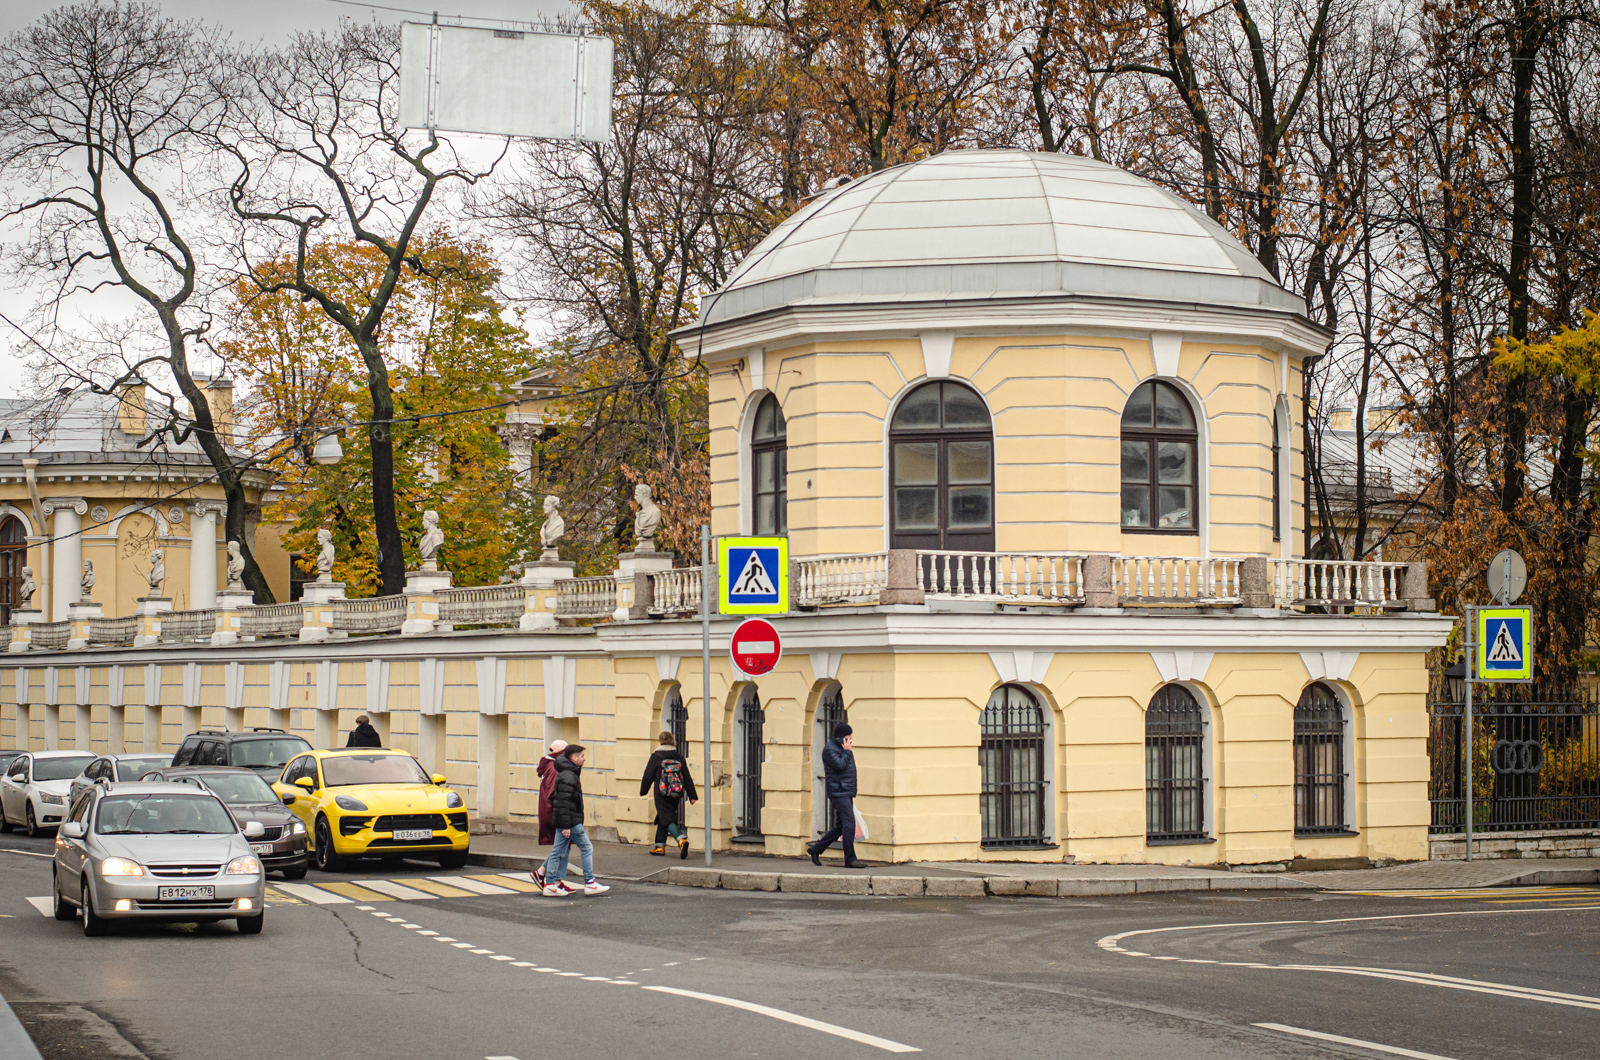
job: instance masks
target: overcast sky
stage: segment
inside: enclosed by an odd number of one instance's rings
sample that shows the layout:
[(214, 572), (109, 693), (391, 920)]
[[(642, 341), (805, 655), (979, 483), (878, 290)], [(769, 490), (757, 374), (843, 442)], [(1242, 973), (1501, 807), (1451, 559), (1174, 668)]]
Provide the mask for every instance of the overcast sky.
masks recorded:
[[(378, 19), (397, 22), (427, 17), (434, 7), (427, 1), (392, 0), (381, 7), (319, 0), (159, 0), (154, 4), (174, 17), (210, 19), (221, 24), (239, 41), (277, 43), (299, 30), (334, 29), (341, 18)], [(466, 24), (485, 25), (483, 20), (532, 21), (571, 9), (566, 0), (452, 0), (439, 6), (440, 21), (456, 21), (459, 16)], [(28, 342), (9, 326), (0, 321), (0, 396), (12, 396), (25, 386), (24, 360)], [(0, 35), (24, 28), (62, 3), (43, 0), (0, 0)], [(21, 324), (35, 301), (28, 291), (12, 289), (9, 275), (0, 282), (0, 312)]]

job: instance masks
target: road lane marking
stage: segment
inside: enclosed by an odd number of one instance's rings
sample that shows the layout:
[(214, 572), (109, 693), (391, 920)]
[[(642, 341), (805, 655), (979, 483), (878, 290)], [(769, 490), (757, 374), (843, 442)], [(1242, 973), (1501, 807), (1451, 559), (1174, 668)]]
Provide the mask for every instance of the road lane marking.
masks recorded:
[(473, 877), (465, 876), (456, 876), (452, 877), (431, 877), (435, 882), (450, 886), (459, 887), (480, 895), (499, 895), (514, 893), (511, 888), (483, 882)]
[(525, 877), (518, 878), (508, 874), (480, 875), (461, 877), (461, 879), (472, 879), (490, 885), (511, 889), (520, 893), (531, 893), (543, 890)]
[(723, 996), (658, 985), (646, 985), (641, 989), (705, 1001), (751, 1012), (895, 1053), (909, 1053), (922, 1052), (918, 1048), (782, 1010)]
[(54, 858), (54, 853), (45, 853), (9, 848), (0, 848), (5, 852), (10, 853), (43, 858)]
[(302, 884), (280, 883), (275, 887), (295, 897), (320, 905), (331, 904), (353, 904), (350, 898), (323, 890), (314, 885)]
[(473, 948), (468, 951), (475, 955), (485, 955), (494, 953), (493, 949), (479, 948)]
[(1453, 1060), (1441, 1055), (1407, 1049), (1399, 1047), (1273, 1023), (1254, 1023), (1252, 1026), (1298, 1036), (1335, 1043), (1378, 1052), (1421, 1060)]
[(513, 957), (505, 955), (497, 955), (499, 954), (490, 956), (490, 960), (501, 961), (512, 961)]
[(464, 897), (471, 896), (473, 892), (436, 882), (432, 880), (423, 878), (402, 878), (396, 882), (439, 897)]
[(452, 943), (456, 942), (455, 938), (444, 936), (435, 936), (432, 940), (444, 943)]
[(52, 896), (38, 896), (25, 899), (34, 906), (39, 913), (45, 916), (53, 916), (54, 912)]
[(363, 902), (394, 901), (392, 897), (353, 883), (338, 882), (316, 884), (320, 889)]
[(367, 879), (360, 882), (363, 886), (373, 889), (394, 898), (410, 901), (415, 900), (436, 900), (439, 896), (413, 888), (392, 880)]
[(373, 911), (375, 907), (362, 905), (356, 907), (357, 910), (362, 911)]

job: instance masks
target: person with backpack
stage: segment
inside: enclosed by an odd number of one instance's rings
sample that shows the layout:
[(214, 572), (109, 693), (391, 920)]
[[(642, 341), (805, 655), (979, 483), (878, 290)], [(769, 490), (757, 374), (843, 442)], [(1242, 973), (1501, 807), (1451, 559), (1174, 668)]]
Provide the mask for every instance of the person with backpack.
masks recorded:
[(653, 789), (656, 812), (655, 843), (649, 854), (665, 857), (665, 840), (670, 836), (678, 840), (680, 859), (688, 858), (689, 844), (687, 830), (679, 822), (685, 797), (690, 805), (697, 803), (697, 793), (684, 755), (677, 748), (672, 732), (662, 731), (658, 738), (659, 746), (649, 759), (641, 781), (640, 791), (641, 797)]
[(822, 755), (825, 774), (825, 788), (826, 796), (837, 817), (837, 823), (815, 842), (807, 847), (807, 852), (814, 864), (821, 865), (820, 856), (836, 839), (842, 840), (846, 868), (860, 867), (864, 864), (856, 860), (854, 846), (856, 825), (853, 801), (857, 791), (855, 763), (853, 753), (852, 729), (847, 723), (841, 722), (834, 727), (833, 738), (823, 748)]
[(566, 897), (577, 892), (565, 882), (571, 846), (578, 846), (585, 882), (583, 890), (589, 897), (605, 893), (611, 889), (597, 880), (593, 870), (593, 847), (584, 828), (584, 798), (581, 786), (581, 769), (585, 762), (585, 747), (571, 743), (555, 759), (556, 780), (552, 798), (552, 816), (556, 834), (552, 852), (544, 866), (545, 885), (541, 894), (548, 897)]
[[(552, 801), (556, 780), (555, 758), (569, 746), (566, 741), (558, 739), (549, 744), (548, 753), (539, 760), (535, 772), (540, 780), (537, 815), (539, 831), (538, 841), (541, 846), (550, 846), (554, 844), (555, 828), (553, 817)], [(542, 862), (531, 874), (536, 884), (542, 889), (547, 884)]]

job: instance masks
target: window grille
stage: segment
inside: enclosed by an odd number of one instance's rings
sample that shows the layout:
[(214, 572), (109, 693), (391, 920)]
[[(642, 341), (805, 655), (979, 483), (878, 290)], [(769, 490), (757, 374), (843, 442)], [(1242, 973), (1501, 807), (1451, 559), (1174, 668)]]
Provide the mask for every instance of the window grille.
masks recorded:
[(1046, 722), (1042, 706), (1028, 690), (1009, 684), (994, 691), (980, 718), (981, 742), (980, 746), (982, 842), (985, 847), (1020, 847), (1048, 845), (1045, 805), (1046, 791)]
[(763, 741), (764, 713), (757, 695), (752, 691), (739, 707), (739, 735), (742, 742), (742, 756), (736, 778), (739, 783), (739, 799), (736, 835), (740, 838), (759, 838), (763, 836), (761, 818), (765, 797), (762, 785), (762, 767), (765, 755), (765, 745)]
[(1294, 756), (1295, 760), (1295, 830), (1297, 835), (1341, 834), (1348, 831), (1345, 802), (1347, 774), (1345, 759), (1343, 710), (1336, 694), (1326, 685), (1317, 682), (1304, 689), (1295, 710)]
[[(682, 699), (680, 685), (674, 684), (666, 693), (663, 706), (663, 722), (665, 729), (673, 735), (676, 746), (687, 762), (689, 753), (687, 745), (687, 722), (688, 714)], [(680, 825), (685, 823), (687, 799), (679, 800), (678, 821)]]
[(1121, 424), (1121, 526), (1127, 530), (1196, 534), (1197, 452), (1197, 424), (1187, 399), (1171, 384), (1150, 380), (1133, 390), (1124, 409)]
[(1146, 715), (1147, 839), (1154, 842), (1208, 839), (1204, 817), (1205, 778), (1204, 773), (1204, 720), (1201, 705), (1189, 690), (1178, 684), (1161, 687), (1153, 698)]
[[(821, 729), (821, 741), (824, 745), (832, 739), (834, 729), (837, 724), (849, 722), (843, 698), (841, 685), (833, 684), (824, 693), (818, 706), (817, 723)], [(819, 784), (816, 797), (823, 799), (825, 805), (823, 832), (829, 831), (838, 824), (838, 815), (831, 802), (826, 799), (825, 769), (819, 760), (816, 765)]]

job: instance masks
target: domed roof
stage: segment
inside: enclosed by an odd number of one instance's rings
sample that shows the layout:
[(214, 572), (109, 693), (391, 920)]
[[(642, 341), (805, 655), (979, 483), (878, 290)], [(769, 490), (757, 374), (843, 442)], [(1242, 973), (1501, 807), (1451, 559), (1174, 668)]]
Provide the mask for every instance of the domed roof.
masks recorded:
[(1005, 150), (963, 150), (884, 170), (819, 196), (782, 223), (748, 255), (707, 308), (705, 324), (717, 324), (784, 306), (1077, 298), (1180, 302), (1253, 308), (1305, 316), (1304, 299), (1282, 288), (1239, 241), (1188, 203), (1141, 177), (1107, 164), (1072, 155)]

